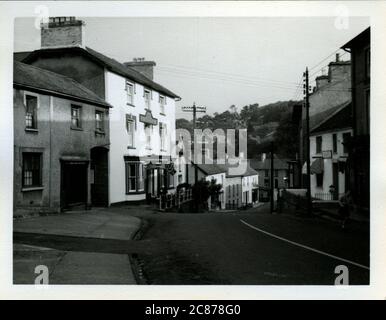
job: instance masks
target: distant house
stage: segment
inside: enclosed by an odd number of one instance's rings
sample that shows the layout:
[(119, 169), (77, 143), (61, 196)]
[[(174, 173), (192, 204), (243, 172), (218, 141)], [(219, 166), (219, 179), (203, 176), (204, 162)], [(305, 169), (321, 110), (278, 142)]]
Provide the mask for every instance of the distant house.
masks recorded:
[[(133, 61), (122, 63), (84, 45), (84, 22), (73, 17), (52, 17), (48, 23), (41, 26), (41, 49), (32, 52), (23, 58), (23, 62), (70, 77), (77, 81), (113, 106), (109, 114), (111, 144), (109, 154), (109, 204), (124, 202), (134, 202), (155, 199), (165, 190), (172, 192), (175, 188), (177, 183), (174, 168), (174, 161), (172, 153), (172, 146), (174, 142), (172, 135), (175, 130), (175, 100), (180, 98), (168, 89), (153, 81), (153, 72), (154, 62), (138, 58)], [(19, 54), (18, 58), (22, 58), (24, 54)]]
[(210, 164), (197, 164), (191, 163), (188, 167), (188, 181), (194, 184), (195, 180), (195, 169), (197, 166), (197, 180), (204, 180), (209, 182), (213, 181), (217, 184), (221, 184), (222, 188), (218, 197), (218, 198), (214, 199), (210, 198), (208, 201), (209, 208), (216, 208), (218, 203), (220, 209), (225, 209), (226, 191), (225, 187), (226, 179), (227, 169), (224, 165)]
[(109, 135), (109, 112), (111, 105), (90, 90), (72, 79), (56, 73), (15, 61), (13, 85), (14, 95), (14, 210), (16, 215), (24, 210), (31, 211), (57, 211), (81, 205), (82, 207), (108, 205), (108, 156), (110, 140)]
[(370, 28), (368, 28), (344, 45), (343, 49), (350, 52), (353, 62), (351, 67), (352, 79), (351, 85), (352, 89), (352, 117), (353, 139), (349, 143), (350, 152), (349, 153), (349, 161), (352, 165), (351, 188), (354, 194), (354, 200), (357, 206), (361, 208), (365, 211), (368, 211), (370, 202), (370, 111), (370, 51)]
[(352, 126), (351, 111), (351, 101), (342, 105), (338, 110), (323, 121), (310, 132), (311, 193), (312, 197), (321, 200), (338, 200), (349, 188), (349, 181), (350, 169), (347, 162), (348, 152), (348, 147), (347, 143), (350, 139), (352, 134), (351, 124)]
[(226, 204), (228, 208), (238, 208), (243, 206), (256, 204), (259, 201), (258, 196), (258, 181), (259, 179), (258, 172), (251, 168), (248, 162), (246, 171), (242, 173), (238, 174), (231, 174), (228, 166), (226, 178)]
[[(260, 201), (268, 201), (269, 195), (269, 191), (271, 188), (271, 159), (266, 156), (266, 154), (262, 154), (260, 160), (256, 159), (250, 159), (250, 165), (254, 170), (258, 172), (259, 179), (258, 180)], [(288, 188), (289, 168), (289, 159), (279, 159), (275, 154), (273, 163), (274, 169), (274, 184), (273, 186), (275, 189)]]

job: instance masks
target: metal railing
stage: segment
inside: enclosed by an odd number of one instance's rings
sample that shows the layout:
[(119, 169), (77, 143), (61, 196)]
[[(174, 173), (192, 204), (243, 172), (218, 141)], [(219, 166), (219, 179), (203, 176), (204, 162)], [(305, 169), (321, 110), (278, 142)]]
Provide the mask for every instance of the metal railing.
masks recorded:
[(159, 210), (161, 211), (165, 211), (174, 208), (180, 208), (181, 204), (185, 203), (192, 200), (192, 189), (186, 189), (188, 190), (179, 191), (179, 192), (161, 195), (159, 198)]
[(323, 193), (315, 193), (314, 197), (313, 195), (314, 200), (329, 201), (337, 201), (345, 194), (341, 193), (334, 193), (327, 192)]

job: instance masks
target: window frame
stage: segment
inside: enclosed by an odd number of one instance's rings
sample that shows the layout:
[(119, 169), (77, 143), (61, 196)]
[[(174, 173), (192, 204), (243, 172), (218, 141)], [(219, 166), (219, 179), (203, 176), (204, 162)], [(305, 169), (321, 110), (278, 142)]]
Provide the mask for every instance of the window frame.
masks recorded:
[[(315, 139), (316, 150), (316, 154), (318, 154), (322, 153), (323, 142), (323, 138), (320, 134), (320, 136), (316, 136)], [(320, 140), (320, 144), (319, 142)]]
[(333, 133), (332, 136), (333, 153), (336, 154), (338, 151), (337, 134), (335, 133)]
[[(104, 133), (105, 131), (105, 112), (101, 110), (96, 109), (95, 112), (95, 131), (98, 133)], [(100, 120), (97, 120), (97, 114), (100, 114), (101, 116)], [(97, 123), (100, 123), (101, 125), (99, 129)]]
[[(126, 95), (126, 101), (128, 105), (134, 106), (134, 101), (135, 89), (135, 85), (134, 83), (127, 80), (126, 81), (125, 85)], [(129, 88), (131, 88), (132, 91), (131, 94), (129, 94), (130, 92)]]
[(167, 151), (166, 139), (167, 137), (167, 125), (164, 123), (160, 122), (159, 124), (159, 128), (160, 144), (160, 151)]
[[(82, 124), (82, 105), (79, 105), (71, 103), (71, 129), (77, 130), (81, 130), (83, 129)], [(74, 118), (73, 114), (73, 110), (78, 110), (78, 124), (76, 127), (73, 122)]]
[[(42, 161), (42, 152), (22, 152), (22, 185), (22, 189), (36, 188), (43, 187), (42, 176), (42, 170), (43, 166)], [(33, 170), (38, 170), (38, 177), (35, 176), (35, 180), (37, 177), (38, 181), (34, 181), (34, 174), (35, 173), (31, 172), (31, 184), (27, 184), (25, 183), (26, 175), (25, 177), (26, 169), (26, 158), (27, 154), (29, 156), (35, 156), (38, 161), (38, 164), (39, 168)], [(32, 171), (33, 169), (29, 170)]]
[[(151, 110), (152, 91), (150, 89), (144, 88), (144, 93), (143, 95), (145, 103), (145, 109), (150, 110)], [(147, 97), (146, 93), (148, 93), (148, 99), (145, 97)]]
[[(159, 100), (160, 110), (160, 114), (165, 115), (166, 98), (166, 96), (162, 95), (159, 95)], [(163, 99), (163, 104), (162, 102)]]
[[(24, 95), (25, 115), (24, 119), (25, 121), (24, 123), (26, 132), (27, 131), (37, 131), (38, 129), (38, 119), (39, 99), (39, 95), (27, 92), (25, 92)], [(36, 99), (36, 104), (35, 109), (32, 116), (32, 125), (31, 127), (27, 126), (27, 116), (28, 110), (27, 97), (32, 97)]]
[[(144, 163), (139, 161), (125, 160), (125, 175), (126, 193), (127, 195), (134, 194), (140, 194), (145, 193), (145, 180), (144, 182), (145, 171), (144, 173), (145, 168)], [(131, 189), (131, 179), (135, 179), (134, 180), (135, 189)], [(131, 170), (130, 166), (131, 166), (134, 165), (134, 176), (131, 172)]]
[[(125, 118), (126, 123), (125, 124), (127, 133), (129, 138), (128, 141), (128, 148), (136, 148), (135, 140), (136, 130), (136, 117), (131, 115), (132, 114), (126, 114), (126, 120)], [(131, 124), (130, 127), (132, 127), (132, 135), (130, 135), (129, 127), (129, 123)], [(132, 140), (132, 141), (130, 141), (130, 136)], [(131, 143), (129, 142), (133, 142)]]

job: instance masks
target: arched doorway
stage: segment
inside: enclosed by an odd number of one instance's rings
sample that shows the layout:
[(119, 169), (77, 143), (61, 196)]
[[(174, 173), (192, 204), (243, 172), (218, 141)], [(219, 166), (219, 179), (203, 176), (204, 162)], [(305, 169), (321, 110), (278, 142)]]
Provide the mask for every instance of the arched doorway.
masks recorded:
[(91, 166), (90, 165), (91, 173), (90, 180), (91, 184), (91, 202), (92, 206), (108, 206), (109, 201), (108, 200), (108, 149), (104, 147), (93, 147), (90, 152)]

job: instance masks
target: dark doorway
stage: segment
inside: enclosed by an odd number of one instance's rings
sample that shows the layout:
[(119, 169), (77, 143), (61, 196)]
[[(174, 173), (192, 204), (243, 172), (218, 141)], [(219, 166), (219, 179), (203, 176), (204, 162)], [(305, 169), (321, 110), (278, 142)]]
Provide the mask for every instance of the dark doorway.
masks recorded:
[(335, 188), (334, 191), (333, 196), (333, 200), (338, 200), (339, 190), (339, 170), (338, 163), (333, 163), (333, 184)]
[(87, 174), (88, 162), (82, 161), (63, 161), (61, 166), (62, 170), (61, 198), (62, 208), (65, 209), (70, 209), (76, 206), (84, 206), (86, 209), (87, 203)]
[(108, 206), (108, 149), (101, 147), (96, 147), (91, 149), (91, 155), (90, 153), (91, 163), (90, 171), (91, 177), (90, 176), (91, 183), (91, 202), (92, 206)]

